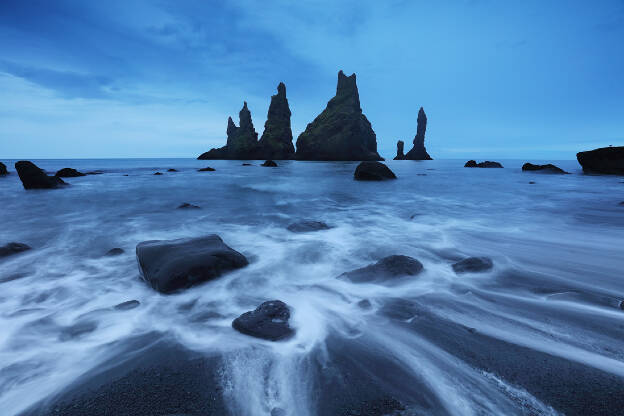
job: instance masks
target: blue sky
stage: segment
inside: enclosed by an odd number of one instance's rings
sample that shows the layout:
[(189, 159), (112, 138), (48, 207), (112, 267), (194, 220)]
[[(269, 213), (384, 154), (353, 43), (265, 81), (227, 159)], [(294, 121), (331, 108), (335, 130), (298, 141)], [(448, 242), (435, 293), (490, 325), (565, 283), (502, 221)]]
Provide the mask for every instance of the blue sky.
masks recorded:
[(467, 158), (573, 159), (577, 151), (611, 144), (624, 146), (624, 0), (499, 1), (491, 0), (422, 1), (325, 1), (93, 0), (1, 0), (0, 9), (0, 156), (6, 158), (154, 157), (192, 157), (224, 143), (227, 117), (237, 115), (245, 99), (249, 104), (257, 131), (261, 134), (271, 96), (280, 80), (285, 82), (291, 108), (293, 131), (296, 137), (322, 109), (335, 92), (337, 72), (357, 73), (362, 107), (377, 134), (379, 153), (388, 158), (394, 155), (397, 138), (410, 143), (415, 133), (418, 107), (423, 106), (429, 118), (426, 146), (433, 158)]

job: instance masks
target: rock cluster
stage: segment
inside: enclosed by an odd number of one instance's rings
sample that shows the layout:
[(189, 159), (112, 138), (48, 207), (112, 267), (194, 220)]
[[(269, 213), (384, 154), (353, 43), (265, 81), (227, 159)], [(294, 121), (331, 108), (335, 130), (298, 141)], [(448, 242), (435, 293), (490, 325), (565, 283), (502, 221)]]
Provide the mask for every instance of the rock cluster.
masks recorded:
[(16, 170), (23, 185), (24, 189), (53, 189), (66, 184), (61, 178), (53, 176), (48, 176), (45, 172), (29, 161), (17, 161), (15, 165)]
[(503, 168), (503, 167), (499, 162), (489, 161), (480, 162), (478, 163), (474, 160), (469, 160), (464, 166), (464, 167), (475, 168)]
[(427, 117), (422, 106), (419, 110), (417, 118), (417, 132), (415, 137), (413, 140), (413, 148), (406, 154), (402, 156), (403, 148), (403, 142), (399, 141), (397, 144), (397, 155), (394, 160), (432, 160), (429, 154), (428, 154), (424, 145), (427, 122)]
[(624, 175), (624, 146), (617, 147), (606, 147), (577, 153), (577, 159), (582, 167), (584, 172), (592, 173), (615, 174)]
[(338, 75), (336, 94), (328, 103), (325, 109), (310, 123), (297, 139), (296, 160), (357, 161), (372, 161), (383, 160), (377, 152), (377, 145), (376, 136), (369, 121), (363, 113), (361, 108), (355, 73), (347, 77), (341, 70)]
[(565, 174), (569, 173), (552, 164), (538, 165), (529, 163), (525, 163), (522, 167), (522, 171), (535, 171), (544, 173)]

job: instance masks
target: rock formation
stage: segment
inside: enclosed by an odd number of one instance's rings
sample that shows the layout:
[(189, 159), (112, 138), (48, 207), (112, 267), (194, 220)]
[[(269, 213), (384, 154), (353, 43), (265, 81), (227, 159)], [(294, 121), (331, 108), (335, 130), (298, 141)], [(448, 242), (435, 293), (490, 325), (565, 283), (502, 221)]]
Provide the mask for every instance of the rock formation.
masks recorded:
[(395, 160), (401, 160), (405, 159), (404, 148), (404, 143), (402, 140), (398, 140), (397, 143), (397, 153), (394, 159)]
[(538, 165), (533, 164), (529, 163), (525, 163), (522, 167), (522, 171), (536, 171), (545, 173), (564, 174), (569, 173), (552, 164)]
[(264, 128), (264, 131), (258, 144), (259, 159), (274, 159), (281, 160), (294, 158), (295, 152), (291, 127), (291, 113), (286, 96), (286, 88), (284, 83), (280, 83), (277, 88), (278, 93), (272, 96)]
[(423, 107), (421, 107), (418, 113), (417, 120), (417, 132), (415, 137), (413, 141), (413, 148), (405, 155), (404, 159), (411, 160), (432, 160), (429, 154), (428, 154), (424, 145), (427, 121), (427, 117), (424, 111)]
[(408, 256), (400, 255), (393, 255), (384, 258), (375, 263), (362, 268), (346, 272), (339, 276), (340, 279), (348, 280), (355, 283), (364, 283), (385, 281), (407, 276), (414, 276), (423, 271), (423, 265), (418, 260)]
[(19, 161), (15, 163), (15, 167), (22, 182), (24, 189), (53, 189), (66, 184), (60, 177), (49, 176), (42, 170), (30, 161)]
[(242, 160), (255, 159), (258, 146), (258, 135), (254, 128), (250, 112), (245, 101), (243, 107), (239, 113), (239, 127), (235, 125), (231, 117), (228, 118), (227, 135), (227, 140), (226, 145), (220, 148), (214, 149), (204, 153), (197, 158), (201, 160), (216, 159), (227, 159)]
[(263, 167), (276, 167), (278, 166), (277, 163), (272, 160), (266, 160), (265, 162), (260, 165)]
[(294, 330), (289, 326), (290, 312), (288, 307), (284, 302), (277, 300), (264, 302), (253, 311), (247, 312), (241, 315), (232, 322), (233, 328), (244, 334), (263, 339), (275, 341), (287, 338), (294, 334)]
[(71, 168), (64, 168), (56, 172), (55, 176), (60, 178), (67, 177), (78, 177), (85, 176), (87, 175), (81, 172), (80, 172), (75, 169)]
[(359, 164), (356, 168), (354, 175), (354, 180), (371, 181), (379, 181), (391, 179), (396, 179), (396, 175), (384, 164), (380, 162), (374, 161), (364, 161)]
[(0, 162), (0, 176), (3, 176), (8, 174), (8, 172), (6, 167), (7, 166)]
[(336, 94), (328, 103), (326, 108), (310, 123), (297, 139), (296, 160), (358, 161), (383, 160), (377, 152), (376, 136), (369, 121), (363, 113), (361, 109), (355, 74), (347, 77), (341, 70), (338, 74)]
[(20, 253), (31, 249), (31, 247), (22, 243), (12, 242), (0, 247), (0, 258)]
[(489, 161), (480, 162), (478, 163), (474, 160), (469, 160), (464, 166), (464, 167), (475, 168), (503, 168), (503, 167), (499, 162)]
[(584, 172), (610, 174), (617, 174), (624, 175), (624, 146), (620, 146), (618, 147), (608, 147), (600, 148), (589, 151), (581, 152), (577, 153), (577, 159), (582, 167)]

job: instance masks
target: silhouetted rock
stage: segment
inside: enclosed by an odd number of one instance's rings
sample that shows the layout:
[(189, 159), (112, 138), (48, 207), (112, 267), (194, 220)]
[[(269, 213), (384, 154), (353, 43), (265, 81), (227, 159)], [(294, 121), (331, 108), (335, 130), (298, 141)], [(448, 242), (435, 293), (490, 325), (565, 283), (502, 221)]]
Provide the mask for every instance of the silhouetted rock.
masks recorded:
[(491, 269), (493, 266), (492, 260), (486, 257), (470, 257), (456, 263), (452, 265), (453, 270), (457, 273), (471, 273), (484, 272)]
[(242, 166), (254, 166), (250, 163), (242, 163), (241, 167)]
[(272, 96), (265, 124), (264, 131), (258, 144), (258, 159), (276, 159), (281, 160), (294, 158), (295, 152), (291, 127), (291, 113), (286, 96), (286, 88), (284, 84), (280, 83), (277, 88), (278, 93)]
[(534, 171), (546, 173), (563, 174), (569, 173), (556, 166), (552, 164), (538, 165), (533, 164), (529, 163), (525, 163), (522, 167), (522, 171)]
[(423, 265), (419, 261), (411, 257), (402, 255), (394, 255), (383, 258), (375, 263), (359, 269), (344, 273), (338, 277), (356, 283), (363, 283), (370, 282), (385, 281), (407, 276), (414, 276), (423, 271)]
[(163, 175), (161, 172), (156, 172), (152, 175), (158, 176)]
[(226, 245), (219, 236), (214, 234), (205, 237), (170, 240), (156, 240), (139, 243), (136, 248), (136, 254), (142, 278), (156, 290), (163, 293), (168, 293), (180, 289), (184, 289), (203, 282), (214, 279), (226, 272), (246, 266), (248, 262), (245, 256)]
[(66, 184), (60, 177), (49, 176), (42, 170), (30, 161), (19, 161), (14, 164), (24, 188), (25, 189), (53, 189)]
[(531, 181), (527, 182), (530, 184), (534, 184), (537, 182)]
[(398, 140), (397, 143), (397, 154), (394, 159), (395, 160), (401, 160), (405, 159), (404, 148), (404, 143), (402, 140)]
[(417, 118), (417, 132), (415, 137), (413, 141), (413, 148), (405, 155), (404, 159), (411, 160), (433, 160), (427, 152), (424, 144), (425, 138), (426, 129), (427, 121), (427, 117), (422, 106), (419, 110)]
[(235, 125), (231, 117), (228, 118), (227, 135), (227, 139), (226, 146), (216, 149), (212, 149), (208, 152), (204, 153), (197, 158), (201, 160), (214, 159), (228, 159), (235, 160), (256, 159), (256, 155), (258, 151), (258, 135), (254, 128), (251, 114), (245, 101), (243, 107), (239, 113), (239, 127)]
[(624, 146), (615, 147), (606, 147), (577, 153), (577, 159), (582, 167), (584, 172), (608, 174), (617, 174), (624, 175)]
[(308, 124), (305, 130), (297, 139), (296, 160), (341, 160), (350, 161), (373, 160), (383, 160), (377, 152), (376, 136), (370, 123), (362, 112), (356, 81), (356, 74), (346, 77), (341, 70), (338, 75), (336, 94), (328, 103), (324, 111)]
[(206, 168), (202, 168), (198, 169), (198, 172), (204, 172), (211, 171), (215, 171), (215, 169), (211, 167), (204, 167)]
[[(92, 171), (86, 172), (86, 175), (99, 175), (105, 173), (103, 172), (98, 170), (96, 171)], [(127, 176), (129, 175), (125, 175), (123, 176)]]
[(113, 248), (111, 249), (104, 255), (112, 257), (113, 256), (117, 256), (123, 254), (125, 251), (123, 249), (119, 248)]
[(199, 206), (188, 203), (183, 203), (176, 208), (178, 209), (200, 209), (200, 207)]
[(486, 161), (478, 163), (477, 164), (475, 160), (470, 160), (463, 166), (465, 167), (486, 168), (503, 168), (503, 166), (498, 162), (490, 161)]
[(27, 245), (22, 243), (11, 242), (3, 246), (0, 246), (0, 258), (20, 253), (31, 249), (31, 247)]
[(140, 306), (140, 302), (137, 300), (129, 300), (131, 301), (126, 301), (121, 303), (114, 306), (114, 309), (119, 310), (128, 310), (133, 309), (139, 306)]
[(278, 300), (268, 301), (263, 303), (254, 310), (242, 314), (232, 322), (233, 328), (244, 334), (263, 339), (274, 341), (287, 338), (294, 334), (294, 330), (289, 326), (290, 312), (288, 306), (283, 302)]
[(301, 233), (317, 231), (323, 230), (327, 230), (331, 228), (326, 223), (319, 221), (304, 220), (290, 224), (287, 228), (288, 230), (295, 233)]
[(366, 161), (360, 163), (357, 167), (354, 173), (354, 177), (356, 180), (373, 181), (378, 181), (390, 179), (396, 179), (396, 175), (384, 164), (380, 162), (372, 161)]
[(8, 175), (8, 171), (7, 170), (6, 165), (1, 162), (0, 163), (0, 176)]
[(75, 169), (71, 168), (64, 168), (56, 172), (55, 176), (61, 178), (66, 177), (64, 178), (71, 177), (79, 177), (86, 176), (86, 174), (80, 172)]
[(169, 172), (178, 172), (178, 170), (173, 168), (170, 168), (166, 171)]
[(277, 163), (272, 160), (267, 160), (260, 166), (267, 167), (276, 167), (278, 166)]

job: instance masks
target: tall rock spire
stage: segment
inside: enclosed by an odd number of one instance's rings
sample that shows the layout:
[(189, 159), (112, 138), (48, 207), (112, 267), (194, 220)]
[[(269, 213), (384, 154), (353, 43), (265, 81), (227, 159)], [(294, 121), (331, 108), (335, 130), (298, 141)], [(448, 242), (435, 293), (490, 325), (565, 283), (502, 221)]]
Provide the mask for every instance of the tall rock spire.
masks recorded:
[(239, 128), (235, 125), (231, 117), (228, 118), (227, 131), (227, 140), (226, 145), (220, 148), (214, 148), (209, 151), (204, 153), (197, 158), (200, 159), (238, 159), (242, 160), (249, 159), (254, 159), (258, 144), (258, 135), (254, 128), (250, 112), (245, 101), (243, 107), (239, 113)]
[(277, 94), (272, 96), (263, 133), (259, 143), (259, 159), (293, 159), (295, 152), (291, 127), (291, 113), (286, 96), (286, 88), (284, 83), (280, 82), (277, 88)]
[(397, 154), (394, 159), (395, 160), (401, 160), (405, 159), (404, 148), (404, 143), (402, 140), (398, 140), (397, 143)]
[(413, 141), (414, 147), (405, 155), (405, 159), (414, 160), (432, 160), (432, 159), (427, 152), (424, 145), (427, 122), (427, 117), (425, 113), (423, 108), (421, 107), (418, 113), (417, 122), (417, 132), (415, 137)]

